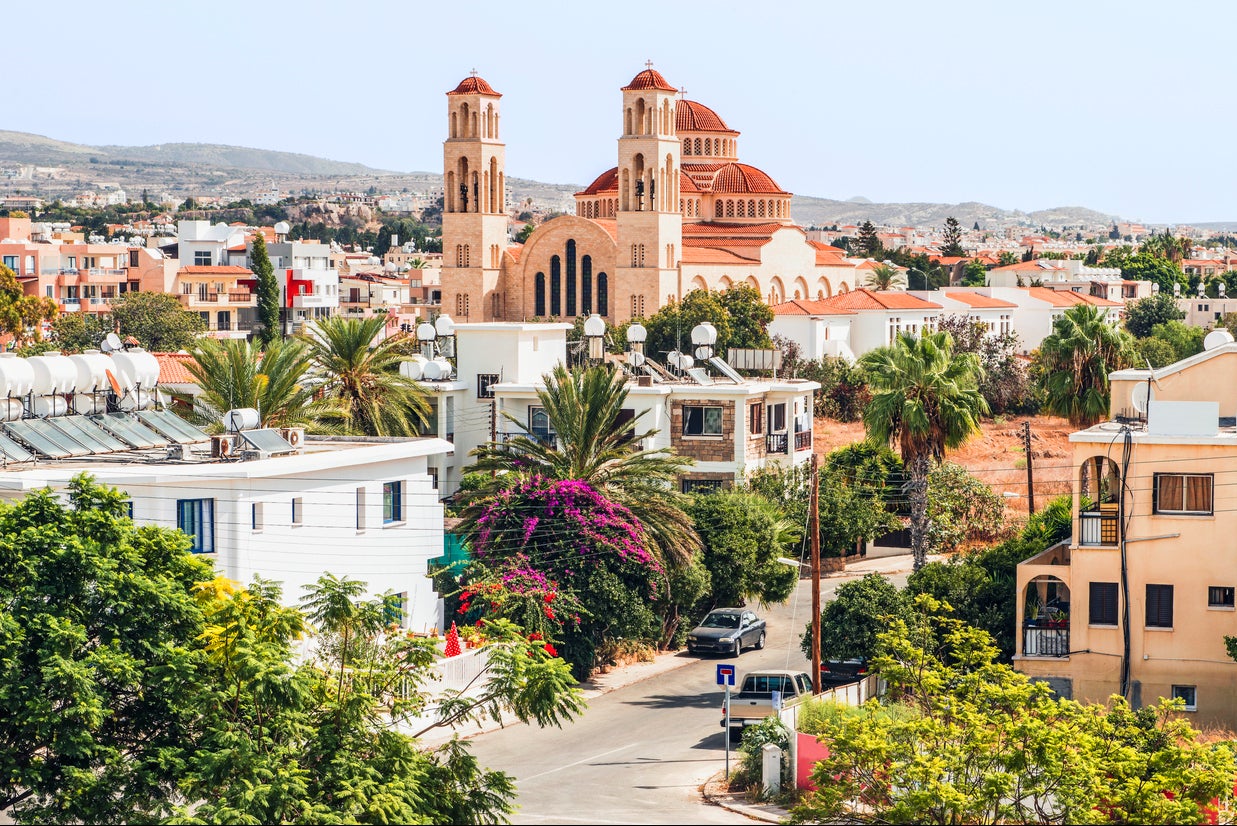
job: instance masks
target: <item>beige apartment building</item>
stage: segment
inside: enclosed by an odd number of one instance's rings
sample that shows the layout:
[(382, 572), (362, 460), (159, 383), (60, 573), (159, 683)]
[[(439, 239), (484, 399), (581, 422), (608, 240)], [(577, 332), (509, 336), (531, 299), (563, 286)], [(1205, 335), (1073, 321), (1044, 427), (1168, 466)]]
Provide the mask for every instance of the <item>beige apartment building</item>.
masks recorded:
[(1226, 654), (1225, 635), (1237, 636), (1237, 404), (1237, 346), (1227, 334), (1214, 334), (1206, 351), (1160, 370), (1126, 370), (1111, 374), (1113, 420), (1071, 435), (1075, 478), (1073, 539), (1019, 564), (1017, 578), (1019, 630), (1015, 666), (1028, 675), (1048, 680), (1062, 695), (1099, 702), (1122, 693), (1136, 706), (1151, 705), (1160, 698), (1181, 697), (1195, 723), (1237, 727), (1237, 664)]

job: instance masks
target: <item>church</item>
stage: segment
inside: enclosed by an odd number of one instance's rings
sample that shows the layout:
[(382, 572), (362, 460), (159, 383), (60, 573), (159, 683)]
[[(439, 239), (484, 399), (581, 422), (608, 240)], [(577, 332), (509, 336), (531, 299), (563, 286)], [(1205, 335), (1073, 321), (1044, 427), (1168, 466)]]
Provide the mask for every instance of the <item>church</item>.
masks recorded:
[(557, 217), (539, 226), (522, 246), (510, 244), (505, 199), (505, 146), (501, 137), (500, 93), (474, 73), (448, 93), (448, 137), (444, 144), (442, 307), (459, 321), (573, 320), (596, 312), (613, 325), (648, 316), (695, 289), (724, 290), (739, 284), (752, 285), (771, 306), (793, 299), (821, 299), (852, 290), (863, 263), (846, 258), (842, 250), (810, 240), (791, 220), (791, 195), (759, 168), (739, 162), (738, 135), (712, 108), (686, 99), (650, 64), (622, 88), (622, 118), (616, 166), (604, 172), (575, 197), (577, 214)]

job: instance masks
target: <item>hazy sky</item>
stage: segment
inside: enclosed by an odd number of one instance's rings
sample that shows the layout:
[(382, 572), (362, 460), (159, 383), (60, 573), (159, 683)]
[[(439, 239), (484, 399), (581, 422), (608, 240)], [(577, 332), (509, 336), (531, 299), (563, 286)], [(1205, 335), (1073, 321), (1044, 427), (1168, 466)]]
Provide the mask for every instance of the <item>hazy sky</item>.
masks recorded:
[(1228, 0), (1155, 3), (1139, 0), (769, 2), (619, 0), (615, 2), (432, 2), (372, 0), (278, 2), (64, 1), (0, 5), (10, 88), (1, 127), (86, 144), (222, 143), (299, 152), (402, 171), (441, 170), (447, 92), (474, 68), (502, 94), (508, 176), (582, 185), (615, 163), (622, 87), (651, 59), (670, 82), (716, 110), (740, 135), (740, 156), (795, 193), (838, 199), (862, 196), (877, 202), (978, 202), (1025, 211), (1069, 205), (1150, 222), (1237, 221), (1235, 68), (1233, 53), (1237, 4)]

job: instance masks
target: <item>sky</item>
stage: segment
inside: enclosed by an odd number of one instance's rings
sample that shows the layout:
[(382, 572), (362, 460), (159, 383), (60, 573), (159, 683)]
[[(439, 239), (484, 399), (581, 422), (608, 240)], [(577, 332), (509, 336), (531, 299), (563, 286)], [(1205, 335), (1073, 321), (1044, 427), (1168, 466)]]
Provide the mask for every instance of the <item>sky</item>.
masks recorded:
[(1076, 205), (1132, 220), (1170, 224), (1237, 220), (1237, 177), (1232, 160), (1237, 123), (1232, 42), (1237, 5), (1229, 0), (1069, 0), (893, 0), (839, 3), (834, 0), (556, 2), (421, 2), (406, 0), (210, 2), (61, 0), (52, 7), (29, 3), (0, 5), (10, 86), (1, 127), (89, 145), (206, 142), (297, 152), (400, 171), (441, 171), (448, 91), (474, 69), (500, 93), (508, 177), (584, 185), (616, 163), (623, 86), (651, 60), (657, 70), (740, 132), (739, 155), (795, 194), (879, 202), (982, 203), (1026, 211)]

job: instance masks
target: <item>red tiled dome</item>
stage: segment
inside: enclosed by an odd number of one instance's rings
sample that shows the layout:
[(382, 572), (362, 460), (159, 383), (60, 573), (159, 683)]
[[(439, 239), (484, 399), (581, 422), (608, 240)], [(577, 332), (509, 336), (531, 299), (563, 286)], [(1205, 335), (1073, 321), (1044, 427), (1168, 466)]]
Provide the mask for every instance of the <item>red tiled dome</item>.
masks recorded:
[(618, 168), (616, 167), (603, 173), (599, 176), (584, 190), (576, 194), (581, 195), (594, 195), (606, 192), (617, 191), (618, 185)]
[(670, 85), (662, 75), (654, 69), (649, 68), (636, 75), (628, 85), (623, 87), (622, 91), (633, 90), (641, 90), (654, 89), (672, 92), (677, 90)]
[(678, 132), (733, 132), (717, 114), (714, 110), (700, 103), (684, 99), (679, 101), (676, 106), (676, 126)]
[(786, 194), (772, 178), (762, 171), (749, 165), (737, 163), (730, 163), (721, 167), (716, 173), (713, 180), (712, 189), (714, 193), (755, 194)]
[(446, 94), (450, 95), (481, 94), (498, 97), (503, 96), (494, 90), (482, 77), (472, 75), (463, 79), (455, 89)]
[(680, 169), (680, 193), (699, 193), (702, 191), (688, 174)]

